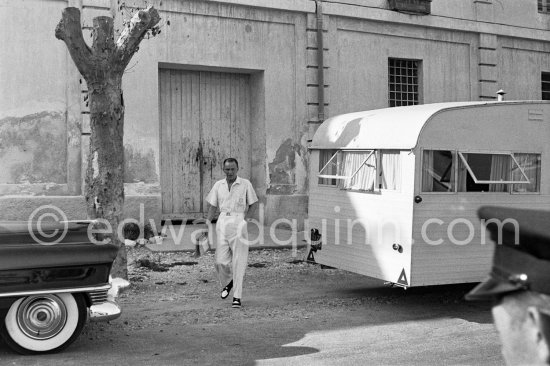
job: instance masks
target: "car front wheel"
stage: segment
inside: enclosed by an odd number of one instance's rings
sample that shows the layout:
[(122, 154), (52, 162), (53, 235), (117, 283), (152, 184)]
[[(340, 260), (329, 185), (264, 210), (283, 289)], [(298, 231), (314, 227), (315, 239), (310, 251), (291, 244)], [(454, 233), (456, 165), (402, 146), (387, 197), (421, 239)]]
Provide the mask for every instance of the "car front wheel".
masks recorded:
[(21, 298), (14, 302), (9, 309), (3, 322), (0, 321), (0, 332), (7, 345), (16, 352), (23, 354), (34, 354), (59, 351), (70, 345), (81, 333), (87, 318), (87, 308), (83, 294), (74, 294), (64, 293), (62, 294), (53, 294), (35, 295)]

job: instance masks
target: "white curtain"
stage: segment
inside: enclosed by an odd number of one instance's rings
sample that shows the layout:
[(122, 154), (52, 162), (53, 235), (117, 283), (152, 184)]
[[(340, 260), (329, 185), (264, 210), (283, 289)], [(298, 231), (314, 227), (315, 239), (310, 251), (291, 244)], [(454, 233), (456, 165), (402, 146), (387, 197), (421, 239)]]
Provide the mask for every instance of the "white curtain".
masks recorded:
[[(513, 154), (518, 163), (525, 173), (530, 183), (528, 184), (513, 184), (513, 192), (539, 192), (540, 176), (540, 154)], [(512, 180), (518, 181), (524, 179), (524, 178), (519, 169), (514, 169), (512, 172)]]
[[(491, 164), (490, 180), (494, 181), (505, 180), (510, 180), (510, 168), (511, 160), (510, 156), (506, 155), (492, 155)], [(507, 192), (507, 184), (489, 184), (489, 192)]]
[(381, 153), (381, 188), (391, 190), (401, 190), (401, 166), (400, 151), (396, 150), (382, 150)]
[(356, 172), (357, 172), (353, 178), (338, 181), (340, 188), (362, 190), (373, 190), (376, 176), (376, 162), (375, 153), (371, 154), (367, 161), (364, 160), (369, 156), (370, 152), (343, 152), (343, 162), (341, 165), (341, 170), (340, 175), (351, 176)]

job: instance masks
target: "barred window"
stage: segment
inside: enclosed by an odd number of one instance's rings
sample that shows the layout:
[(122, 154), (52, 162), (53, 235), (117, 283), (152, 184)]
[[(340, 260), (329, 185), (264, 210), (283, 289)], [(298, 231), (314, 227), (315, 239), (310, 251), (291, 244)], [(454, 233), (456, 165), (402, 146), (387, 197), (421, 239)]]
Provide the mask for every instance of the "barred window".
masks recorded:
[(550, 100), (550, 72), (542, 72), (541, 76), (542, 100)]
[(538, 0), (538, 11), (542, 13), (550, 13), (550, 0)]
[(399, 106), (416, 105), (421, 102), (420, 76), (421, 70), (421, 61), (417, 60), (413, 60), (390, 58), (388, 59), (389, 99), (389, 106), (392, 107)]

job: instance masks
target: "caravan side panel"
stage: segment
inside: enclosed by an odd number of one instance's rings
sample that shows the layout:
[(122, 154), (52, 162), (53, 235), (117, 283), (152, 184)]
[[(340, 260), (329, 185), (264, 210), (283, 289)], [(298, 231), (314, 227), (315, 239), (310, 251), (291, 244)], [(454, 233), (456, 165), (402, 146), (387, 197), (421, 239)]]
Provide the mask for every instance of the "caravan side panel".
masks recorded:
[(412, 256), (412, 268), (411, 281), (413, 286), (431, 285), (457, 283), (479, 282), (489, 274), (494, 244), (487, 233), (477, 215), (477, 211), (481, 206), (490, 205), (521, 208), (540, 209), (548, 209), (550, 205), (550, 197), (546, 195), (527, 195), (487, 194), (422, 195), (422, 202), (415, 205), (414, 212)]
[[(427, 122), (419, 138), (415, 153), (417, 157), (415, 195), (421, 196), (422, 202), (414, 205), (412, 264), (412, 285), (427, 285), (475, 282), (481, 281), (489, 273), (494, 244), (488, 236), (477, 215), (478, 208), (486, 205), (548, 210), (550, 206), (550, 146), (547, 141), (550, 134), (550, 104), (535, 102), (518, 102), (506, 104), (490, 104), (464, 108), (458, 108), (440, 112)], [(421, 192), (422, 169), (420, 155), (423, 149), (489, 153), (536, 153), (541, 155), (540, 193), (475, 192), (457, 192), (443, 193)]]
[[(372, 193), (342, 190), (334, 187), (319, 186), (317, 182), (318, 151), (313, 151), (311, 158), (312, 173), (309, 206), (309, 228), (319, 228), (323, 236), (323, 248), (314, 254), (317, 262), (323, 264), (380, 279), (409, 286), (411, 249), (412, 211), (412, 187), (414, 168), (414, 155), (405, 152), (401, 153), (402, 169), (402, 188), (400, 192), (392, 191), (384, 191)], [(393, 244), (399, 244), (402, 248), (401, 252), (393, 249)]]

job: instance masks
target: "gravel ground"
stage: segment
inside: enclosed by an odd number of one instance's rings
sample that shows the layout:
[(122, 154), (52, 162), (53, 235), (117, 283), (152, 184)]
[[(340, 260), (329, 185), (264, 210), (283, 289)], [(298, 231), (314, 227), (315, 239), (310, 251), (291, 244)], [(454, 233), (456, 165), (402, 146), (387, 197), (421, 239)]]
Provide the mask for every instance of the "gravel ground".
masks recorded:
[[(304, 318), (316, 313), (308, 308), (316, 308), (322, 303), (323, 307), (333, 307), (345, 304), (358, 306), (361, 302), (354, 298), (340, 299), (318, 297), (309, 300), (299, 299), (291, 303), (282, 304), (278, 303), (276, 297), (264, 301), (264, 297), (284, 291), (291, 284), (305, 285), (312, 276), (318, 279), (322, 278), (326, 280), (332, 277), (338, 277), (338, 281), (344, 281), (350, 277), (359, 277), (353, 274), (335, 269), (323, 269), (318, 265), (309, 264), (303, 260), (305, 254), (304, 250), (256, 250), (250, 252), (243, 293), (243, 308), (238, 311), (230, 307), (231, 295), (223, 302), (219, 297), (221, 289), (214, 270), (214, 253), (208, 253), (198, 258), (193, 258), (191, 254), (182, 252), (172, 253), (152, 253), (145, 249), (129, 251), (129, 278), (132, 288), (122, 296), (121, 303), (131, 302), (135, 305), (149, 305), (170, 302), (176, 303), (180, 306), (186, 306), (186, 316), (170, 319), (170, 324), (174, 321), (182, 324), (215, 323), (246, 319), (250, 321), (261, 318), (285, 319)], [(248, 297), (254, 297), (253, 306), (247, 306)], [(163, 321), (151, 318), (151, 322)], [(146, 323), (138, 327), (147, 327)]]
[[(144, 317), (140, 322), (124, 324), (127, 329), (140, 329), (163, 324), (214, 324), (246, 320), (251, 322), (268, 318), (287, 321), (317, 317), (333, 316), (337, 312), (345, 312), (362, 309), (367, 306), (374, 310), (384, 305), (407, 306), (407, 301), (427, 301), (444, 306), (450, 304), (471, 305), (464, 302), (463, 296), (471, 286), (455, 287), (441, 287), (441, 291), (434, 292), (432, 288), (406, 290), (384, 287), (382, 282), (341, 270), (324, 267), (304, 261), (306, 254), (304, 249), (295, 252), (291, 250), (256, 250), (250, 252), (243, 293), (243, 307), (237, 311), (230, 306), (232, 294), (224, 301), (219, 296), (221, 289), (214, 270), (214, 253), (207, 253), (196, 259), (186, 252), (166, 253), (153, 253), (143, 248), (128, 251), (128, 265), (131, 288), (121, 295), (120, 302), (123, 308), (147, 309)], [(365, 287), (375, 284), (377, 288), (369, 293), (349, 291), (349, 287), (359, 283), (364, 283)]]
[(1, 364), (24, 365), (201, 365), (358, 365), (502, 365), (497, 336), (492, 323), (488, 304), (466, 302), (463, 296), (474, 284), (403, 289), (387, 287), (380, 281), (336, 269), (329, 269), (302, 261), (306, 255), (305, 250), (259, 250), (250, 252), (244, 287), (242, 309), (231, 309), (231, 295), (225, 300), (220, 299), (221, 286), (217, 282), (214, 269), (214, 254), (207, 254), (195, 259), (188, 253), (153, 253), (144, 248), (134, 248), (128, 251), (130, 288), (118, 298), (124, 312), (120, 318), (109, 323), (89, 323), (77, 341), (62, 353), (35, 357), (24, 357), (13, 354), (0, 345)]

